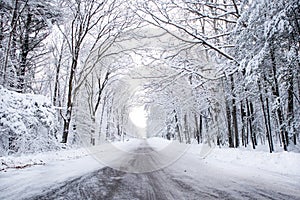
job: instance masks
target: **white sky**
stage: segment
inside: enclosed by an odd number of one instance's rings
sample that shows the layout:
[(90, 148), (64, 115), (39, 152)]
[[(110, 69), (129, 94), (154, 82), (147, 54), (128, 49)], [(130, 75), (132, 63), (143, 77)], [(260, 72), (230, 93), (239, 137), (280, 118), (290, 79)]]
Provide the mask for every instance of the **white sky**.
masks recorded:
[(144, 109), (144, 106), (137, 106), (139, 107), (134, 107), (132, 108), (130, 114), (129, 112), (129, 117), (133, 124), (138, 127), (141, 128), (146, 128), (147, 124), (147, 113)]

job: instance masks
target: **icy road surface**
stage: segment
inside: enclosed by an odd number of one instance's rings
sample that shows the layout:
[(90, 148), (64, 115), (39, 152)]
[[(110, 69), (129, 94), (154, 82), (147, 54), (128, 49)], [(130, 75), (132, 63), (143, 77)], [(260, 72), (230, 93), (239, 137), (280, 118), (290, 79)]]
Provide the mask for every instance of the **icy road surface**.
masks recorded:
[[(41, 183), (45, 179), (54, 179), (53, 184), (48, 184), (38, 189), (34, 182), (28, 183), (26, 191), (33, 189), (32, 193), (25, 196), (26, 192), (8, 195), (2, 195), (3, 199), (74, 199), (141, 199), (145, 200), (158, 199), (164, 200), (171, 199), (281, 199), (300, 199), (300, 177), (296, 175), (273, 172), (251, 167), (239, 166), (228, 163), (208, 162), (210, 160), (202, 158), (186, 145), (179, 145), (170, 143), (160, 149), (150, 146), (145, 139), (134, 144), (126, 151), (110, 147), (92, 152), (97, 161), (103, 164), (97, 169), (93, 169), (97, 165), (86, 158), (81, 167), (91, 168), (88, 173), (62, 181), (55, 179), (55, 172), (49, 177), (43, 172), (44, 177), (39, 174)], [(74, 170), (69, 164), (64, 167)], [(5, 192), (5, 188), (3, 191), (0, 186), (0, 192)], [(40, 169), (47, 166), (35, 167)], [(36, 175), (31, 172), (31, 176)], [(17, 187), (15, 192), (18, 193)], [(60, 168), (64, 168), (63, 164)], [(59, 171), (64, 169), (56, 169)]]

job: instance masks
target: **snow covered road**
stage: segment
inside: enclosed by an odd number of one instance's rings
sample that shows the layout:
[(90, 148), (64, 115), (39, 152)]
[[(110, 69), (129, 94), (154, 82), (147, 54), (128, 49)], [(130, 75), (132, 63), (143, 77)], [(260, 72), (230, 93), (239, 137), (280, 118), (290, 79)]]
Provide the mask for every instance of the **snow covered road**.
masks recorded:
[[(55, 168), (58, 172), (54, 172), (39, 177), (39, 181), (40, 189), (34, 181), (37, 173), (48, 166), (42, 166), (34, 167), (30, 170), (36, 171), (28, 174), (29, 181), (27, 187), (20, 185), (24, 180), (19, 179), (18, 184), (23, 190), (14, 189), (8, 190), (8, 187), (13, 187), (13, 183), (9, 184), (9, 180), (4, 181), (7, 187), (1, 187), (0, 182), (0, 195), (1, 199), (165, 199), (283, 199), (300, 199), (300, 193), (299, 189), (300, 178), (298, 174), (280, 173), (257, 168), (235, 165), (231, 163), (224, 163), (214, 162), (208, 158), (203, 159), (194, 149), (200, 146), (182, 145), (175, 143), (160, 142), (167, 146), (157, 145), (150, 141), (143, 140), (130, 143), (130, 148), (126, 147), (126, 151), (117, 145), (113, 148), (110, 146), (102, 147), (102, 150), (97, 149), (91, 151), (93, 156), (98, 162), (88, 157), (71, 161), (69, 165), (61, 165)], [(77, 169), (82, 171), (82, 174), (73, 172), (73, 174), (67, 176), (67, 169), (72, 170)], [(53, 180), (51, 185), (49, 181), (45, 181), (49, 184), (42, 184), (45, 179)], [(78, 163), (81, 159), (81, 167), (78, 167)], [(26, 179), (26, 170), (22, 174)], [(24, 192), (32, 189), (33, 193)], [(66, 176), (61, 174), (66, 172)]]

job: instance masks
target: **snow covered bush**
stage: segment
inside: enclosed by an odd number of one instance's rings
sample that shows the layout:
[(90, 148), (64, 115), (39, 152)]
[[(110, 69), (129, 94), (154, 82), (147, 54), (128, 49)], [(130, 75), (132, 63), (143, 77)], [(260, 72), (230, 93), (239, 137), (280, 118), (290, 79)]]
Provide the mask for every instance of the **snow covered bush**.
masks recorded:
[(56, 135), (57, 131), (56, 122), (55, 111), (50, 102), (47, 98), (41, 95), (27, 94), (21, 94), (7, 90), (0, 86), (0, 156), (2, 156), (14, 154), (29, 153), (44, 151), (59, 147), (59, 143)]

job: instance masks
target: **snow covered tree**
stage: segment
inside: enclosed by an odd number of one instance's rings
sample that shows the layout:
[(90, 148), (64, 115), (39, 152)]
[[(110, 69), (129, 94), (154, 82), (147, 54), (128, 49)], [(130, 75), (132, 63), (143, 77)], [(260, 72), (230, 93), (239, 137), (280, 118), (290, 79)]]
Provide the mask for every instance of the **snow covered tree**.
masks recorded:
[[(102, 62), (97, 64), (94, 69), (85, 80), (84, 86), (79, 90), (78, 94), (81, 98), (77, 98), (76, 115), (75, 117), (77, 122), (77, 129), (80, 129), (81, 135), (84, 133), (89, 133), (86, 135), (90, 135), (90, 140), (92, 145), (96, 145), (94, 144), (102, 139), (103, 139), (103, 131), (102, 126), (107, 125), (107, 116), (105, 116), (107, 109), (112, 106), (111, 111), (112, 109), (112, 117), (115, 118), (114, 125), (118, 130), (121, 136), (122, 119), (124, 117), (121, 115), (127, 115), (121, 111), (126, 104), (126, 102), (119, 102), (120, 100), (118, 97), (117, 91), (124, 90), (119, 88), (119, 80), (123, 76), (125, 76), (121, 74), (129, 70), (131, 65), (130, 60), (128, 55), (121, 54), (117, 56), (111, 56), (106, 59), (103, 59)], [(109, 105), (112, 99), (114, 98), (113, 105)], [(114, 106), (119, 103), (121, 105)], [(116, 122), (120, 120), (120, 123)]]
[(40, 68), (44, 60), (44, 56), (48, 53), (48, 50), (43, 42), (51, 32), (52, 24), (60, 18), (60, 13), (55, 4), (50, 1), (15, 0), (11, 2), (7, 1), (1, 1), (1, 49), (3, 57), (1, 61), (1, 82), (6, 86), (20, 92), (24, 92), (32, 89), (34, 81), (35, 75)]
[[(251, 92), (248, 101), (253, 101), (260, 96), (260, 102), (262, 109), (265, 126), (266, 136), (268, 140), (270, 148), (270, 152), (274, 151), (272, 139), (279, 131), (278, 135), (285, 151), (290, 143), (292, 136), (296, 145), (296, 131), (295, 127), (299, 126), (295, 120), (294, 116), (298, 114), (295, 106), (299, 107), (299, 102), (295, 101), (294, 98), (298, 92), (295, 90), (296, 86), (294, 75), (299, 69), (299, 37), (295, 37), (299, 34), (299, 4), (295, 1), (285, 1), (283, 0), (274, 2), (266, 0), (263, 1), (253, 1), (249, 6), (246, 12), (243, 13), (239, 21), (236, 31), (236, 55), (237, 59), (240, 63), (240, 70), (244, 72), (246, 90), (241, 92)], [(270, 112), (276, 116), (275, 121), (270, 116)]]
[(126, 10), (123, 3), (121, 1), (113, 0), (104, 0), (100, 2), (93, 0), (83, 0), (79, 1), (65, 2), (65, 7), (70, 16), (66, 16), (66, 21), (64, 25), (59, 27), (67, 42), (71, 58), (69, 73), (68, 78), (66, 104), (66, 112), (64, 118), (63, 137), (61, 142), (66, 143), (70, 129), (73, 106), (79, 88), (83, 85), (86, 78), (93, 70), (96, 64), (101, 61), (102, 58), (108, 56), (108, 54), (114, 54), (117, 52), (110, 52), (111, 48), (115, 43), (122, 32), (130, 27), (129, 25), (133, 18)]

